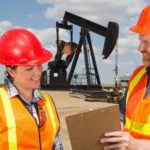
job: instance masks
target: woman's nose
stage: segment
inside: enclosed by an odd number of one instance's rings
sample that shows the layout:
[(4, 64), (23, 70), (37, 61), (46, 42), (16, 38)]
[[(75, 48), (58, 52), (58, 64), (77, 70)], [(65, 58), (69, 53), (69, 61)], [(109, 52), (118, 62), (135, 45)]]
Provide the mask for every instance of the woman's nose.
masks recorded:
[(43, 70), (43, 67), (41, 66), (35, 66), (34, 71), (35, 74), (37, 75), (41, 75)]

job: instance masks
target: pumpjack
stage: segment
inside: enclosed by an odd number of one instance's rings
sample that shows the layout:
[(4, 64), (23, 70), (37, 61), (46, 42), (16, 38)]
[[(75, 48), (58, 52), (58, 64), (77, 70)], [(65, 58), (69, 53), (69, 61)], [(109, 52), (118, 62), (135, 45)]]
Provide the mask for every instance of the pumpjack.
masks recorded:
[[(116, 44), (118, 37), (119, 29), (119, 25), (115, 22), (108, 22), (108, 27), (103, 26), (86, 19), (66, 11), (64, 15), (63, 20), (60, 22), (56, 22), (56, 29), (57, 37), (56, 41), (57, 47), (57, 51), (53, 61), (48, 62), (48, 70), (44, 71), (42, 75), (41, 82), (41, 87), (43, 88), (47, 87), (48, 88), (57, 88), (72, 87), (71, 82), (74, 75), (75, 68), (80, 55), (81, 51), (83, 51), (85, 63), (86, 77), (87, 82), (86, 87), (90, 88), (95, 86), (99, 88), (101, 91), (102, 87), (97, 66), (93, 48), (91, 39), (90, 32), (92, 32), (104, 37), (105, 38), (103, 47), (102, 54), (103, 59), (107, 59), (113, 50)], [(59, 38), (59, 29), (63, 29), (69, 31), (70, 33), (70, 40), (71, 41), (67, 42)], [(76, 43), (73, 41), (73, 24), (80, 27), (80, 36), (79, 41), (80, 42)], [(92, 82), (92, 77), (90, 76), (94, 76), (96, 80), (96, 84)], [(66, 59), (62, 59), (62, 57), (65, 53)], [(71, 62), (71, 66), (69, 71), (68, 72), (68, 67)], [(91, 73), (91, 69), (92, 67), (92, 71)]]

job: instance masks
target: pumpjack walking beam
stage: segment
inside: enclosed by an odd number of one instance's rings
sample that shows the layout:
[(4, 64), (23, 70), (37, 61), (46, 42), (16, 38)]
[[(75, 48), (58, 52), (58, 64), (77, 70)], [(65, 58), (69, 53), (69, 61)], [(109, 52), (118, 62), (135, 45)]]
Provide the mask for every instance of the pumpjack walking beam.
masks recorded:
[(62, 24), (66, 25), (68, 21), (69, 22), (70, 22), (78, 26), (86, 28), (87, 30), (95, 33), (105, 37), (105, 38), (102, 54), (104, 59), (105, 59), (110, 55), (114, 48), (116, 44), (118, 37), (119, 31), (119, 27), (118, 23), (114, 22), (110, 22), (108, 23), (108, 27), (105, 27), (103, 26), (88, 20), (78, 16), (66, 11), (64, 16), (63, 19)]

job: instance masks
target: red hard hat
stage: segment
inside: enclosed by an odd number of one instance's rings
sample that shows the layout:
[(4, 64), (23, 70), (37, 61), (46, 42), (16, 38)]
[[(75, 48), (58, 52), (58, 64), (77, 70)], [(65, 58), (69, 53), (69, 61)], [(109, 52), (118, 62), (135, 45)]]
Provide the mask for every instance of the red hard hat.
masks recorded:
[(28, 65), (37, 65), (42, 64), (46, 62), (50, 59), (52, 58), (52, 53), (42, 47), (41, 43), (39, 41), (36, 37), (35, 35), (34, 35), (29, 31), (25, 29), (19, 28), (15, 28), (17, 29), (12, 29), (4, 33), (0, 38), (0, 64), (6, 65), (9, 66)]
[(134, 26), (129, 28), (131, 31), (141, 34), (150, 34), (150, 5), (149, 5), (145, 7), (142, 11), (138, 21), (137, 25)]

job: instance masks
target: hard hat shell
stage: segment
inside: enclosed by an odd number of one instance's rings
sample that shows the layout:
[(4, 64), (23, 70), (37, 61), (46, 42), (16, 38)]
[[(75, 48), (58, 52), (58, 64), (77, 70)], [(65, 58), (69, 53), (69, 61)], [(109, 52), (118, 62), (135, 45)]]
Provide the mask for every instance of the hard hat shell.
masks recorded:
[(142, 11), (140, 15), (139, 19), (137, 23), (138, 24), (134, 26), (129, 28), (131, 31), (141, 34), (150, 34), (150, 5), (149, 5), (145, 7)]
[(40, 42), (36, 37), (36, 36), (29, 31), (25, 29), (21, 28), (14, 28), (16, 29), (12, 29), (4, 33), (0, 38), (0, 64), (8, 66), (28, 65), (37, 65), (42, 64), (46, 62), (50, 59), (52, 58), (52, 53), (49, 51), (43, 48)]

